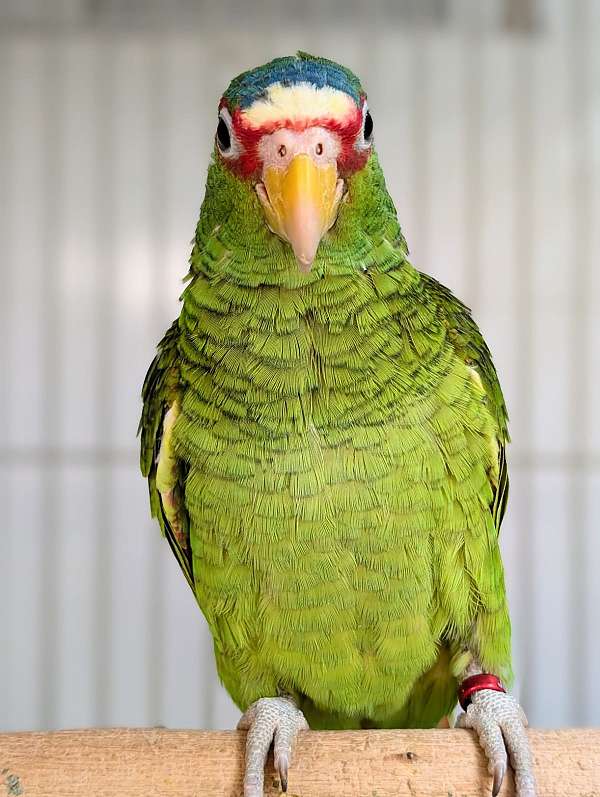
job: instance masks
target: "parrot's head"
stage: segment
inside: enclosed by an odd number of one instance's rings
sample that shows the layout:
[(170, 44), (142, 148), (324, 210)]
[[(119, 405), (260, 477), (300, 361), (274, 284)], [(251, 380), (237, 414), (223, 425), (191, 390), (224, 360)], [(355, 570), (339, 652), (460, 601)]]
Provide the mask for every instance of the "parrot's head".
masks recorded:
[(322, 238), (329, 231), (333, 236), (340, 210), (346, 203), (353, 180), (365, 170), (373, 154), (373, 122), (365, 94), (357, 77), (349, 70), (331, 61), (299, 52), (296, 56), (280, 58), (242, 74), (233, 80), (220, 101), (215, 137), (215, 164), (232, 179), (240, 182), (235, 193), (251, 192), (253, 212), (260, 214), (260, 222), (268, 233), (291, 247), (300, 270), (305, 273), (310, 271)]

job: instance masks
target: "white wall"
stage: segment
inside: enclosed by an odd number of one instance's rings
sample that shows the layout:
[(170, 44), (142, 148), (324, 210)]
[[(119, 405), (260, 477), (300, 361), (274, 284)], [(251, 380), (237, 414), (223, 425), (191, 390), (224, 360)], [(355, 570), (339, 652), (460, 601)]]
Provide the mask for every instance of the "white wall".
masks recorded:
[(0, 29), (0, 501), (0, 729), (17, 729), (109, 724), (230, 727), (237, 713), (217, 683), (207, 628), (168, 548), (148, 517), (145, 483), (138, 474), (135, 432), (140, 408), (139, 390), (156, 343), (176, 313), (213, 137), (218, 98), (233, 74), (298, 47), (339, 60), (354, 68), (367, 86), (381, 161), (417, 266), (437, 276), (471, 304), (495, 355), (512, 416), (511, 499), (502, 537), (515, 633), (515, 660), (522, 699), (534, 724), (549, 726), (600, 724), (600, 680), (591, 678), (600, 659), (600, 508), (600, 279), (599, 272), (600, 150), (600, 5), (591, 0), (539, 2), (534, 32), (506, 31), (500, 1), (479, 6), (481, 25), (471, 25), (478, 3), (449, 2), (446, 23), (431, 27), (388, 20), (384, 12), (337, 25), (334, 17), (323, 23), (314, 3), (290, 25), (280, 7), (268, 26), (208, 23), (188, 30), (129, 25), (121, 31), (83, 25), (85, 4), (71, 0), (56, 5), (60, 18), (76, 9), (75, 27), (35, 26), (14, 18)]

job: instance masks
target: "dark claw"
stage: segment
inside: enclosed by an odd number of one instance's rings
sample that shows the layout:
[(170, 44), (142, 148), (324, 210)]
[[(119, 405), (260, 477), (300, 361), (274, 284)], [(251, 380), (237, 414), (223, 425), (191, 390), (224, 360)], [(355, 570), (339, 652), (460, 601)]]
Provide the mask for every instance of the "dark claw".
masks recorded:
[(282, 792), (287, 793), (288, 783), (288, 772), (287, 763), (282, 763), (279, 767), (279, 774), (281, 785)]
[(506, 767), (501, 764), (497, 764), (494, 769), (493, 778), (492, 797), (496, 797), (500, 791), (506, 771)]

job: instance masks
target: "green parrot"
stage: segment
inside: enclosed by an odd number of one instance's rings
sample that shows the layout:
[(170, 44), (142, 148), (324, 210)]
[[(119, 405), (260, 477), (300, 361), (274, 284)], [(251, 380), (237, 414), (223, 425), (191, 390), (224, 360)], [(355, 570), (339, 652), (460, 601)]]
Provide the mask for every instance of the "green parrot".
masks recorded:
[(272, 743), (284, 791), (296, 735), (302, 729), (434, 727), (462, 703), (459, 725), (475, 729), (487, 754), (496, 795), (510, 757), (520, 797), (535, 795), (524, 712), (502, 685), (511, 681), (510, 629), (498, 535), (507, 500), (507, 412), (490, 352), (468, 309), (445, 286), (414, 268), (373, 145), (373, 120), (359, 78), (335, 62), (301, 53), (272, 61), (233, 79), (219, 104), (215, 143), (179, 317), (165, 334), (144, 383), (141, 431), (141, 471), (148, 481), (151, 507), (212, 630), (218, 675), (243, 714), (239, 727), (248, 729), (244, 788), (246, 797), (262, 796), (265, 758)]

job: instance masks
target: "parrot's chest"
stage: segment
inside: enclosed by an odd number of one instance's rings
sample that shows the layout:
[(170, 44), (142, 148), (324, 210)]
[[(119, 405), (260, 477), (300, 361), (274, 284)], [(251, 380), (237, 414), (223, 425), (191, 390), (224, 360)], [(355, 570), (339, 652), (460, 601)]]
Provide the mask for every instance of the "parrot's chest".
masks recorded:
[(446, 351), (431, 352), (436, 336), (414, 336), (412, 350), (393, 323), (373, 338), (357, 325), (326, 334), (322, 326), (301, 329), (291, 340), (254, 340), (253, 346), (221, 356), (217, 365), (200, 372), (184, 398), (182, 420), (176, 425), (177, 443), (190, 465), (186, 485), (197, 597), (214, 635), (220, 675), (240, 705), (255, 697), (257, 681), (262, 690), (290, 689), (309, 694), (314, 702), (342, 711), (360, 703), (367, 717), (376, 704), (391, 700), (400, 706), (412, 685), (435, 661), (440, 631), (431, 620), (435, 597), (434, 538), (448, 519), (448, 498), (454, 460), (464, 469), (469, 456), (461, 425), (467, 426), (469, 401), (462, 396), (455, 409), (446, 380), (452, 365)]
[(353, 538), (363, 538), (366, 530), (391, 517), (407, 523), (423, 502), (426, 485), (429, 505), (446, 466), (445, 434), (460, 434), (460, 425), (469, 423), (465, 400), (455, 413), (444, 380), (452, 364), (448, 351), (443, 351), (435, 335), (405, 334), (391, 317), (385, 330), (370, 334), (355, 321), (334, 332), (304, 318), (294, 331), (247, 336), (242, 345), (213, 348), (208, 340), (203, 349), (215, 355), (214, 360), (195, 369), (183, 401), (183, 416), (175, 428), (176, 444), (191, 468), (187, 483), (191, 512), (202, 522), (222, 523), (221, 511), (226, 508), (228, 533), (222, 539), (286, 544), (344, 540), (350, 550)]

